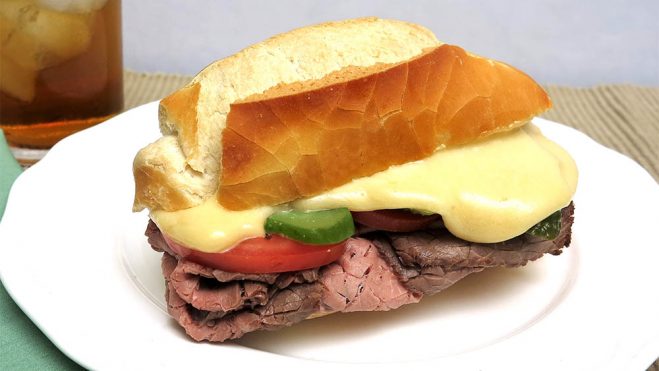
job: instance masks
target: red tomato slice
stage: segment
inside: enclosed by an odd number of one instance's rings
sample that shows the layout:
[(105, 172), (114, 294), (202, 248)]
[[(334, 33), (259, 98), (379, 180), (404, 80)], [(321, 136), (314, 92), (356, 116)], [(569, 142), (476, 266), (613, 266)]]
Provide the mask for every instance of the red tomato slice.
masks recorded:
[(200, 264), (230, 272), (251, 273), (274, 273), (300, 270), (322, 266), (338, 260), (345, 250), (346, 241), (331, 245), (308, 245), (276, 235), (265, 238), (253, 238), (245, 240), (228, 250), (218, 253), (211, 253), (203, 252), (189, 248), (178, 243), (165, 236), (165, 240), (173, 251), (180, 256)]

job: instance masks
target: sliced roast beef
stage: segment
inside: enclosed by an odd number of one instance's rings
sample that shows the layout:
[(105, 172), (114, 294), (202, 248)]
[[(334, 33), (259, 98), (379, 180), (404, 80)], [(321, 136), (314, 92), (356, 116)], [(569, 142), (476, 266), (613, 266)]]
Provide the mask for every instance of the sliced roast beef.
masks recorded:
[[(270, 298), (280, 290), (285, 289), (289, 286), (304, 283), (318, 282), (318, 269), (311, 269), (295, 272), (264, 274), (243, 274), (223, 271), (207, 267), (185, 259), (176, 259), (171, 253), (165, 252), (162, 263), (162, 268), (167, 280), (168, 288), (174, 290), (179, 297), (194, 308), (205, 311), (212, 311), (215, 318), (220, 318), (228, 313), (245, 308), (253, 308), (267, 304)], [(165, 240), (154, 236), (154, 240)], [(154, 248), (162, 251), (160, 246)]]
[(344, 255), (337, 261), (323, 267), (296, 272), (265, 274), (246, 274), (227, 272), (206, 267), (176, 256), (167, 246), (158, 228), (151, 221), (146, 232), (150, 243), (155, 250), (164, 252), (162, 266), (166, 280), (168, 311), (194, 340), (223, 341), (240, 337), (246, 333), (258, 330), (271, 330), (294, 324), (308, 318), (335, 312), (391, 310), (406, 304), (418, 302), (423, 296), (437, 293), (473, 272), (496, 266), (517, 267), (539, 258), (545, 253), (560, 254), (562, 248), (570, 244), (573, 205), (569, 205), (562, 211), (562, 230), (555, 240), (545, 240), (525, 235), (498, 244), (480, 244), (463, 241), (442, 230), (428, 230), (406, 233), (374, 232), (349, 240)]
[(557, 255), (561, 253), (563, 247), (569, 246), (571, 239), (571, 227), (573, 220), (574, 207), (572, 203), (562, 210), (562, 229), (555, 240), (546, 240), (526, 234), (500, 243), (486, 244), (471, 243), (460, 239), (443, 230), (429, 230), (410, 233), (378, 233), (370, 235), (382, 256), (408, 289), (415, 293), (428, 295), (439, 292), (469, 274), (490, 267), (504, 266), (512, 268), (522, 266), (541, 257), (546, 253)]
[[(246, 306), (244, 299), (250, 296), (240, 292), (221, 292), (229, 297), (223, 300), (230, 302), (243, 302), (242, 306), (227, 311), (223, 308), (217, 311), (200, 309), (182, 297), (171, 277), (175, 270), (181, 266), (188, 266), (191, 262), (177, 259), (165, 252), (163, 258), (163, 271), (165, 275), (167, 288), (166, 299), (169, 312), (193, 339), (200, 341), (204, 340), (221, 342), (230, 339), (238, 338), (249, 332), (265, 329), (270, 330), (300, 322), (318, 311), (321, 295), (320, 285), (316, 283), (297, 283), (282, 289), (273, 287), (268, 292), (267, 300), (259, 304), (253, 302)], [(199, 282), (197, 277), (187, 277), (192, 282)], [(249, 285), (250, 281), (242, 281), (238, 284)], [(174, 269), (164, 268), (176, 265)]]
[[(162, 265), (167, 283), (167, 295), (168, 311), (185, 329), (190, 336), (197, 340), (221, 341), (239, 337), (248, 332), (260, 329), (270, 330), (294, 324), (311, 316), (338, 312), (387, 310), (418, 301), (421, 297), (405, 288), (371, 242), (363, 239), (350, 239), (345, 254), (336, 262), (318, 269), (271, 275), (276, 277), (271, 284), (253, 280), (263, 278), (258, 275), (248, 275), (232, 281), (224, 282), (217, 281), (215, 289), (207, 289), (211, 285), (202, 283), (211, 277), (222, 277), (226, 272), (211, 269), (185, 259), (179, 259), (164, 252)], [(258, 303), (246, 288), (255, 285), (268, 290), (258, 290)], [(263, 294), (267, 294), (267, 300), (262, 302)]]
[(339, 260), (322, 268), (320, 272), (319, 282), (322, 287), (322, 294), (320, 311), (324, 313), (364, 311), (380, 311), (394, 309), (406, 304), (419, 302), (421, 296), (409, 291), (397, 277), (387, 262), (383, 260), (376, 246), (368, 240), (360, 238), (353, 238), (347, 243), (346, 250)]

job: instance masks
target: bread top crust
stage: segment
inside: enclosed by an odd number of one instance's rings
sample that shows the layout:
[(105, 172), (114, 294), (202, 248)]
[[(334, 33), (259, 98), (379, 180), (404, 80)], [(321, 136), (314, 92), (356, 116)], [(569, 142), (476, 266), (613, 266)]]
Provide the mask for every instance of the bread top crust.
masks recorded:
[(364, 68), (348, 68), (314, 81), (280, 85), (263, 93), (232, 104), (222, 139), (222, 167), (218, 199), (225, 208), (239, 210), (265, 205), (274, 205), (321, 193), (360, 177), (368, 176), (396, 165), (425, 158), (438, 149), (474, 141), (493, 133), (509, 130), (519, 126), (551, 106), (549, 98), (542, 88), (526, 75), (508, 65), (468, 54), (461, 48), (445, 44), (427, 50), (421, 55), (405, 62), (390, 65), (382, 64)]
[(292, 84), (299, 81), (312, 81), (321, 79), (328, 74), (352, 66), (367, 67), (379, 63), (395, 63), (420, 54), (424, 48), (434, 46), (439, 43), (430, 31), (417, 25), (395, 20), (384, 20), (370, 17), (327, 23), (301, 28), (277, 35), (209, 65), (196, 76), (189, 85), (161, 101), (161, 110), (168, 113), (160, 118), (161, 129), (164, 134), (176, 134), (189, 165), (193, 170), (205, 173), (216, 173), (220, 166), (220, 139), (231, 104), (252, 95), (259, 94), (279, 84)]
[(281, 203), (322, 192), (358, 177), (372, 174), (393, 165), (424, 158), (439, 148), (475, 140), (494, 132), (512, 129), (552, 106), (546, 93), (527, 75), (505, 64), (468, 54), (458, 47), (440, 44), (427, 29), (405, 22), (367, 18), (324, 24), (296, 30), (272, 38), (210, 65), (187, 86), (162, 100), (159, 113), (161, 130), (165, 136), (139, 152), (134, 163), (136, 186), (135, 210), (146, 208), (173, 211), (194, 206), (215, 195), (225, 208), (237, 210)]
[[(146, 208), (172, 211), (191, 207), (199, 204), (217, 192), (221, 157), (221, 138), (231, 103), (265, 91), (279, 84), (320, 79), (328, 74), (349, 66), (370, 66), (377, 63), (393, 63), (405, 60), (421, 53), (424, 48), (439, 44), (432, 32), (420, 26), (402, 21), (373, 18), (359, 18), (304, 27), (271, 38), (247, 48), (234, 55), (212, 63), (197, 75), (190, 84), (161, 101), (159, 115), (161, 131), (165, 137), (172, 137), (176, 140), (160, 140), (142, 149), (134, 160), (134, 172), (143, 174), (136, 181), (136, 194), (133, 209), (137, 211)], [(168, 173), (175, 176), (149, 177), (144, 174)], [(164, 148), (173, 145), (179, 148)]]

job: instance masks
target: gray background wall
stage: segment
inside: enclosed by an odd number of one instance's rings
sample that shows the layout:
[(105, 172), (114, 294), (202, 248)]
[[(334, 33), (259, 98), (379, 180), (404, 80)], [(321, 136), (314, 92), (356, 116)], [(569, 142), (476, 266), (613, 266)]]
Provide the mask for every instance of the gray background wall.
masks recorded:
[(475, 53), (505, 61), (528, 72), (540, 82), (578, 86), (588, 86), (606, 83), (632, 83), (659, 87), (659, 0), (535, 0), (462, 1), (454, 0), (363, 0), (359, 1), (285, 0), (274, 1), (260, 0), (123, 0), (124, 14), (124, 57), (126, 68), (138, 71), (193, 74), (215, 59), (229, 55), (252, 43), (292, 28), (324, 21), (371, 15), (405, 20), (419, 23), (433, 30), (440, 40), (459, 45)]

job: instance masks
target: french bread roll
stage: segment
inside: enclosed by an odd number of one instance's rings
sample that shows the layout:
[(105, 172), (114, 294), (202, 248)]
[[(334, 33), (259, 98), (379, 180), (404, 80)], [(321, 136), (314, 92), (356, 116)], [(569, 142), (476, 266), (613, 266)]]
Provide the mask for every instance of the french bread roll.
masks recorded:
[(432, 33), (421, 26), (400, 21), (374, 18), (360, 18), (305, 27), (278, 35), (249, 47), (231, 56), (213, 63), (200, 72), (187, 86), (161, 101), (159, 112), (160, 127), (163, 137), (140, 151), (134, 161), (135, 190), (134, 211), (146, 208), (172, 211), (192, 207), (217, 193), (221, 155), (221, 138), (231, 103), (265, 91), (279, 84), (321, 79), (330, 73), (349, 66), (371, 66), (378, 63), (396, 63), (418, 55), (426, 48), (440, 44)]
[(394, 65), (380, 64), (369, 67), (342, 69), (321, 79), (282, 85), (231, 105), (222, 139), (222, 164), (218, 196), (221, 204), (227, 209), (238, 210), (265, 205), (274, 205), (323, 192), (360, 177), (368, 176), (396, 165), (425, 158), (440, 148), (470, 142), (491, 134), (520, 126), (534, 116), (550, 107), (549, 97), (530, 77), (504, 64), (470, 55), (458, 47), (445, 44), (428, 49), (418, 57)]
[(405, 22), (365, 18), (303, 28), (275, 37), (207, 67), (190, 84), (161, 101), (159, 117), (163, 138), (139, 152), (134, 163), (136, 186), (135, 211), (143, 208), (176, 210), (194, 206), (215, 195), (226, 209), (240, 210), (262, 205), (273, 205), (320, 193), (359, 177), (370, 175), (394, 165), (424, 158), (439, 149), (480, 139), (490, 134), (519, 126), (552, 106), (546, 93), (527, 75), (505, 64), (469, 54), (458, 47), (439, 43), (428, 30)]

